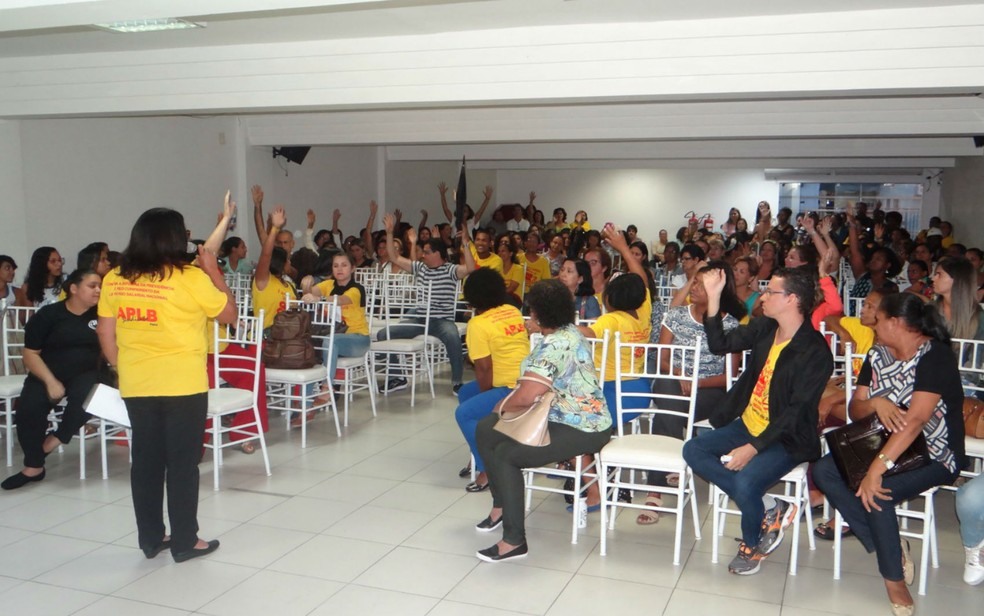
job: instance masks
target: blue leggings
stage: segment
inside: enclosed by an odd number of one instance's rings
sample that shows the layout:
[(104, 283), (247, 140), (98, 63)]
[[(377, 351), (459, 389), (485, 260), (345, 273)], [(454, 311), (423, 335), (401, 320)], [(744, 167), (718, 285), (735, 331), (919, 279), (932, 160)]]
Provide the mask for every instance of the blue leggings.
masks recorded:
[(485, 472), (484, 462), (478, 452), (476, 437), (476, 432), (479, 421), (485, 417), (491, 414), (496, 404), (507, 396), (512, 389), (505, 387), (497, 387), (481, 392), (477, 381), (472, 381), (463, 385), (458, 393), (459, 405), (455, 412), (455, 417), (458, 424), (475, 460), (475, 472)]
[[(603, 394), (611, 416), (613, 433), (617, 433), (617, 414), (615, 381), (606, 381), (603, 386)], [(622, 392), (651, 394), (651, 382), (647, 379), (631, 379), (622, 381)], [(651, 399), (639, 397), (624, 398), (623, 409), (641, 409), (650, 407)], [(623, 414), (624, 422), (628, 422), (640, 416), (639, 413)]]

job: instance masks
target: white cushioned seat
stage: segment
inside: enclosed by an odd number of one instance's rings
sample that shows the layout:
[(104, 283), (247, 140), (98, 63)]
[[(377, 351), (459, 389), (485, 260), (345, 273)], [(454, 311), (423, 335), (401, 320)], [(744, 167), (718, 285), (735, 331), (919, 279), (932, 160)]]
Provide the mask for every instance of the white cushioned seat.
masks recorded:
[(358, 356), (354, 357), (339, 357), (335, 366), (339, 369), (357, 367), (363, 366), (365, 362), (365, 356)]
[(0, 397), (9, 397), (18, 396), (22, 390), (27, 375), (10, 375), (8, 376), (0, 376)]
[(290, 370), (284, 369), (276, 369), (266, 368), (266, 380), (283, 383), (292, 383), (301, 384), (327, 378), (327, 368), (323, 365), (317, 365), (311, 368)]
[(242, 389), (232, 388), (220, 388), (208, 390), (208, 415), (215, 415), (253, 407), (253, 395), (251, 391)]
[(420, 352), (424, 350), (425, 346), (425, 341), (418, 339), (394, 339), (390, 340), (379, 341), (371, 343), (371, 350), (374, 352), (385, 352), (389, 351), (396, 352)]
[(683, 441), (672, 437), (643, 434), (635, 434), (622, 436), (612, 440), (602, 450), (600, 454), (606, 465), (612, 466), (657, 467), (661, 470), (676, 470), (683, 472), (685, 464), (682, 458)]
[(980, 439), (967, 436), (965, 439), (965, 444), (966, 454), (975, 457), (984, 457), (984, 439)]

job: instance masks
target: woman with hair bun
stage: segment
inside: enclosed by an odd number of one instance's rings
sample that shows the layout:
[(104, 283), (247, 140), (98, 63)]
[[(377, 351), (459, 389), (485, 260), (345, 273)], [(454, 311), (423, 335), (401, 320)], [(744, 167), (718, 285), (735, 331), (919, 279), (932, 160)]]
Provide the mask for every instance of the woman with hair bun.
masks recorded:
[[(877, 310), (875, 328), (879, 343), (873, 347), (863, 365), (849, 410), (852, 419), (857, 420), (875, 414), (892, 435), (872, 463), (858, 490), (850, 489), (829, 454), (816, 463), (813, 475), (816, 484), (842, 516), (867, 551), (876, 553), (879, 571), (884, 581), (895, 616), (912, 615), (915, 609), (908, 587), (913, 581), (914, 567), (908, 552), (908, 542), (900, 541), (895, 505), (934, 487), (953, 484), (964, 464), (963, 394), (956, 358), (949, 346), (950, 336), (936, 307), (925, 303), (915, 295), (894, 293), (883, 297)], [(931, 460), (926, 466), (890, 476), (884, 475), (920, 433), (925, 437)]]

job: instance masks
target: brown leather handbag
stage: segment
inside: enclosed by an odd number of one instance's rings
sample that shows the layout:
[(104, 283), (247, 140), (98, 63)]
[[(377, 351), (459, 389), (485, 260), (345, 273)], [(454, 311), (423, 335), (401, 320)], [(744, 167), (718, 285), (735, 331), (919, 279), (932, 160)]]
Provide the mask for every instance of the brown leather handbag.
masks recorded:
[(966, 436), (979, 439), (984, 439), (984, 401), (971, 397), (965, 397), (963, 404), (963, 415), (964, 419)]
[(535, 447), (542, 447), (550, 444), (550, 437), (548, 429), (548, 418), (550, 408), (555, 396), (551, 383), (545, 379), (528, 376), (523, 376), (518, 379), (541, 383), (550, 386), (550, 390), (537, 397), (528, 408), (516, 414), (504, 415), (501, 411), (509, 399), (518, 389), (514, 389), (503, 401), (499, 408), (499, 419), (493, 429), (502, 433), (522, 444)]

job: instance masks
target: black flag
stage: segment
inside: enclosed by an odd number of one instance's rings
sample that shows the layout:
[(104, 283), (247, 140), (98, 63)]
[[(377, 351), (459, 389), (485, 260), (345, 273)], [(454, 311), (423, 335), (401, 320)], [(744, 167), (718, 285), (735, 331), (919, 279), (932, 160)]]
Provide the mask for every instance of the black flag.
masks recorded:
[(464, 221), (465, 211), (465, 207), (467, 200), (466, 173), (466, 167), (465, 158), (463, 155), (455, 200), (456, 205), (455, 214), (455, 229), (453, 233), (459, 231)]

